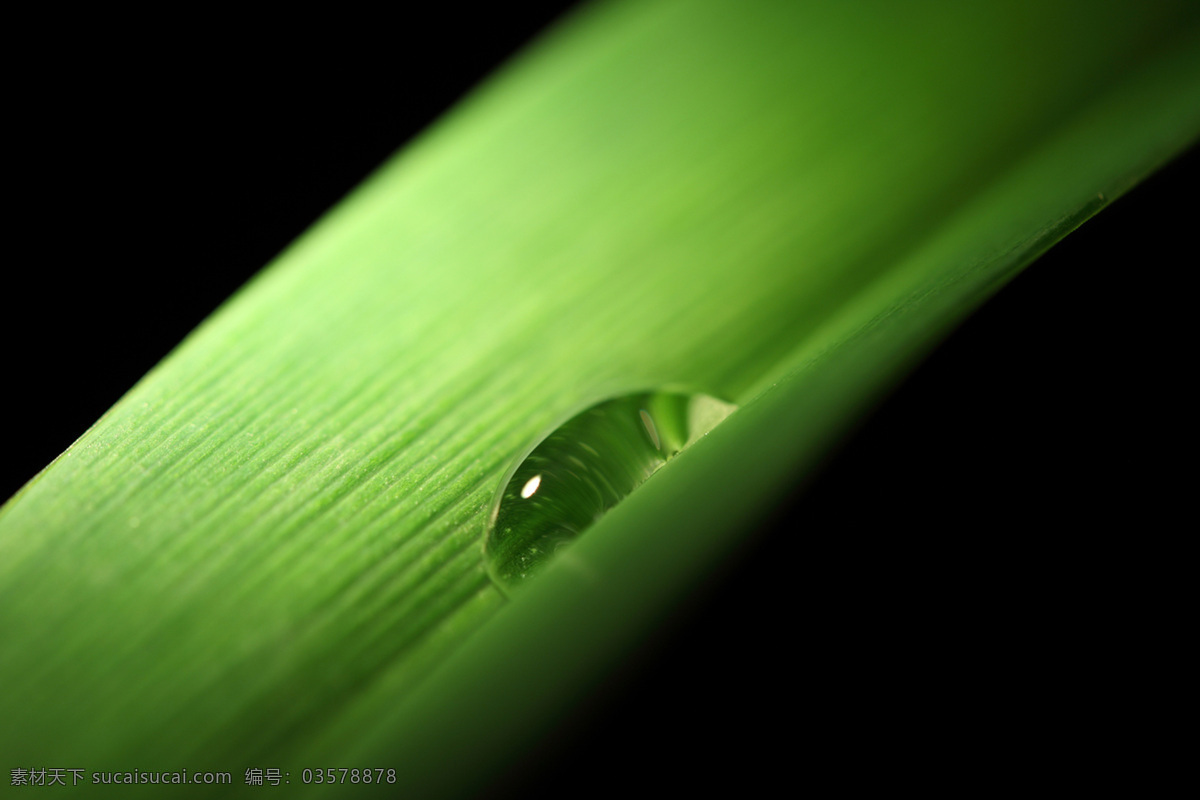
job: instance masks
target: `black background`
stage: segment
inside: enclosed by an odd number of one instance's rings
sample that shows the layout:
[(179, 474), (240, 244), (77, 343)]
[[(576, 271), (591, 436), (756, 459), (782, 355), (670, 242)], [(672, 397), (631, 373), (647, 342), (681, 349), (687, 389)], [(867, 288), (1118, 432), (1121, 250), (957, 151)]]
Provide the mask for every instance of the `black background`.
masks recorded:
[[(1196, 201), (1184, 199), (1200, 174), (1196, 153), (1177, 161), (1059, 245), (970, 319), (867, 420), (815, 481), (761, 521), (758, 543), (595, 700), (591, 714), (497, 789), (498, 794), (555, 794), (566, 778), (612, 794), (636, 786), (674, 792), (724, 783), (744, 789), (909, 738), (915, 721), (940, 726), (940, 748), (984, 719), (1011, 722), (1047, 691), (1061, 689), (1060, 713), (1077, 713), (1082, 659), (1105, 625), (1124, 626), (1112, 589), (1135, 579), (1114, 567), (1141, 534), (1169, 524), (1163, 446), (1183, 437), (1171, 402), (1191, 361), (1167, 326), (1166, 299), (1181, 291), (1180, 273), (1196, 261), (1189, 234)], [(570, 4), (547, 3), (500, 10), (450, 6), (402, 24), (362, 17), (342, 31), (317, 19), (299, 30), (244, 28), (238, 19), (170, 23), (148, 40), (114, 19), (80, 20), (73, 31), (29, 32), (39, 56), (22, 67), (9, 100), (9, 250), (0, 333), (4, 345), (3, 416), (12, 428), (4, 446), (0, 494), (6, 497), (68, 445), (217, 305), (401, 144), (415, 135)]]

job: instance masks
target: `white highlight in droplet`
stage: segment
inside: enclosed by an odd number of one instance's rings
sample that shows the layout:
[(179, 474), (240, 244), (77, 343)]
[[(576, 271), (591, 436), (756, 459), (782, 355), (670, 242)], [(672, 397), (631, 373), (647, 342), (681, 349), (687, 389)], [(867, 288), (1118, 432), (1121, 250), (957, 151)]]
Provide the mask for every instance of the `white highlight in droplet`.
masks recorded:
[(538, 489), (540, 485), (542, 476), (539, 473), (528, 480), (522, 489), (520, 494), (523, 499), (526, 499), (532, 496)]

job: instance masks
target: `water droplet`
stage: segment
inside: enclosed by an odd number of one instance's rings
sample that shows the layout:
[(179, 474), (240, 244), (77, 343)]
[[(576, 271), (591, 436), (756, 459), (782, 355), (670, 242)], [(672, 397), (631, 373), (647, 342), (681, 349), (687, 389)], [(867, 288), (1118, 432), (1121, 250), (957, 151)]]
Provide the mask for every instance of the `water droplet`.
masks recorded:
[(532, 496), (536, 492), (540, 485), (541, 479), (541, 475), (534, 475), (524, 486), (521, 491), (521, 498), (526, 499)]
[(561, 547), (578, 536), (685, 447), (708, 432), (737, 407), (706, 395), (671, 392), (644, 392), (612, 398), (590, 407), (558, 426), (510, 470), (494, 502), (484, 551), (490, 574), (501, 586), (510, 586), (526, 578)]

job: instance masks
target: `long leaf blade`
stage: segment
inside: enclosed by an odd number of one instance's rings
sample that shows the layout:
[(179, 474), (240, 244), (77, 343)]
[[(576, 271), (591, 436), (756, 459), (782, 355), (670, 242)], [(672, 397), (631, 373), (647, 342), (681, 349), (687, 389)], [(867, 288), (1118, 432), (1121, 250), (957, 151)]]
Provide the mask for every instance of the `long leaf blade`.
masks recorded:
[[(0, 623), (13, 647), (0, 656), (6, 717), (38, 721), (5, 744), (19, 757), (85, 753), (94, 759), (267, 758), (360, 726), (364, 707), (461, 707), (463, 692), (485, 686), (467, 652), (416, 695), (412, 686), (475, 631), (497, 657), (514, 646), (503, 621), (529, 615), (531, 630), (572, 604), (554, 596), (555, 578), (508, 611), (478, 563), (486, 506), (506, 462), (538, 433), (580, 403), (647, 385), (687, 384), (749, 404), (709, 444), (783, 430), (740, 504), (727, 505), (710, 547), (667, 569), (678, 543), (665, 534), (656, 557), (642, 553), (647, 609), (658, 608), (719, 552), (721, 540), (781, 476), (807, 462), (860, 402), (914, 353), (988, 290), (1193, 137), (1199, 123), (1194, 17), (1163, 5), (1156, 15), (1065, 6), (1059, 15), (915, 5), (864, 21), (843, 10), (769, 6), (752, 15), (724, 5), (613, 5), (591, 10), (481, 93), (372, 180), (210, 321), (1, 513)], [(618, 547), (636, 532), (686, 530), (665, 488), (679, 481), (718, 497), (701, 448), (581, 542), (580, 554)], [(597, 651), (582, 643), (565, 653), (581, 682), (637, 632), (607, 616)], [(359, 746), (376, 754), (428, 728), (423, 710), (388, 715)], [(798, 420), (779, 397), (821, 386)], [(435, 781), (456, 777), (416, 764), (402, 774)]]

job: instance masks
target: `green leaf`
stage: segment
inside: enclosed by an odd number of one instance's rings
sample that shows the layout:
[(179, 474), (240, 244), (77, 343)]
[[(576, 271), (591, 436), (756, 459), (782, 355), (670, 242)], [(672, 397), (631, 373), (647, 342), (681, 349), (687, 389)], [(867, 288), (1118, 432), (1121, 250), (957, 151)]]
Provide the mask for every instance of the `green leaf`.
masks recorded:
[[(1188, 5), (1034, 3), (985, 8), (934, 3), (882, 4), (865, 13), (845, 5), (615, 2), (583, 9), (396, 157), (219, 311), (0, 513), (0, 718), (21, 722), (4, 728), (0, 748), (14, 762), (167, 769), (183, 763), (241, 773), (248, 766), (374, 766), (397, 769), (401, 792), (478, 790), (655, 629), (742, 538), (744, 527), (822, 456), (845, 428), (950, 327), (1040, 253), (1189, 143), (1200, 130), (1200, 25)], [(742, 408), (662, 469), (509, 601), (489, 582), (481, 557), (490, 502), (511, 459), (579, 407), (621, 393), (681, 385), (738, 402)]]

